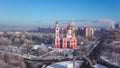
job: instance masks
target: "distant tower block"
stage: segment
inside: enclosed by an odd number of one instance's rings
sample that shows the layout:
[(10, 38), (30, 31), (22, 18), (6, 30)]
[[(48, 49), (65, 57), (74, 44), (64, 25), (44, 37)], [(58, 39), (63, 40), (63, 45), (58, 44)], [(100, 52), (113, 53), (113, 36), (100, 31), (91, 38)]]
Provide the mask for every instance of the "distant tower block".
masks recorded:
[(62, 37), (60, 40), (59, 33), (60, 28), (59, 27), (58, 22), (56, 22), (55, 31), (55, 45), (52, 47), (57, 48), (76, 48), (77, 46), (77, 40), (75, 36), (75, 27), (69, 24), (66, 29), (66, 33), (63, 33), (67, 36), (66, 37)]
[(92, 37), (94, 34), (94, 29), (93, 28), (85, 27), (84, 29), (85, 33), (85, 37)]

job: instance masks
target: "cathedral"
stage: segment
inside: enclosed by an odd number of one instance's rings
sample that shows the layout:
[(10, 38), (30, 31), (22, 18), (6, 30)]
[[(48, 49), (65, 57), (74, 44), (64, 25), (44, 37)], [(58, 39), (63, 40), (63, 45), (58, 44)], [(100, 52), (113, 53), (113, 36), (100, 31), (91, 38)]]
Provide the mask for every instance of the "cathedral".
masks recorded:
[[(63, 38), (63, 35), (60, 39), (60, 28), (58, 22), (56, 22), (55, 29), (55, 42), (53, 48), (72, 48), (73, 49), (77, 47), (77, 40), (75, 36), (75, 27), (69, 24), (65, 29), (66, 31), (64, 32), (66, 33), (61, 33), (65, 35)], [(63, 30), (61, 31), (63, 32)]]

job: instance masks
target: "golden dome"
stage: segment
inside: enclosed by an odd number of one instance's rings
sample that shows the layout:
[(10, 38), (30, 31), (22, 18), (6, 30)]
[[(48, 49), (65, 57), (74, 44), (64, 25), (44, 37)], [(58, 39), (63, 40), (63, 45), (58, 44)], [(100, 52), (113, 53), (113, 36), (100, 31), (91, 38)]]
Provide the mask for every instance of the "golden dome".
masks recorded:
[(67, 27), (67, 30), (73, 30), (75, 28), (69, 24)]

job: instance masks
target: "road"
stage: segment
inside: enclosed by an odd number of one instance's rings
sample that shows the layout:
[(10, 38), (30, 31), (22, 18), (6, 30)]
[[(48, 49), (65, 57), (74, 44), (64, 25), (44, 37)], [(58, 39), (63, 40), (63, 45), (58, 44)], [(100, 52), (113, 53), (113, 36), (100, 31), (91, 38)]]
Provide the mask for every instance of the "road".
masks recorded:
[[(89, 60), (92, 61), (90, 62), (86, 58), (83, 63), (81, 64), (80, 68), (95, 68), (92, 66), (95, 65), (97, 63), (103, 65), (109, 68), (120, 68), (119, 67), (111, 64), (109, 62), (106, 62), (100, 58), (100, 54), (102, 50), (104, 49), (105, 46), (105, 44), (108, 44), (106, 43), (106, 39), (110, 38), (109, 39), (113, 39), (114, 38), (114, 34), (113, 33), (109, 32), (107, 34), (105, 34), (99, 39), (99, 42), (97, 46), (93, 48), (90, 53), (87, 57)], [(111, 37), (111, 36), (113, 36)], [(91, 62), (93, 62), (91, 63)]]

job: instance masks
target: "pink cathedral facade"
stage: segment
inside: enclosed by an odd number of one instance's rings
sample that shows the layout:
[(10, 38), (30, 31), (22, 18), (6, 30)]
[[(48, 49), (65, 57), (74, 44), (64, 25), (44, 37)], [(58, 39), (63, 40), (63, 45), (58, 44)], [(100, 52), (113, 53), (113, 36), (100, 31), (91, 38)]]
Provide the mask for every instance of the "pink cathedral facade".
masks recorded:
[(55, 31), (55, 43), (53, 47), (54, 48), (72, 48), (73, 49), (77, 47), (77, 40), (75, 36), (75, 27), (70, 25), (70, 24), (65, 28), (66, 30), (65, 34), (64, 32), (65, 36), (64, 38), (62, 33), (62, 38), (60, 38), (60, 28), (58, 22), (56, 22)]

